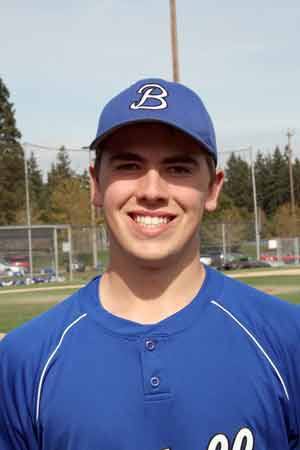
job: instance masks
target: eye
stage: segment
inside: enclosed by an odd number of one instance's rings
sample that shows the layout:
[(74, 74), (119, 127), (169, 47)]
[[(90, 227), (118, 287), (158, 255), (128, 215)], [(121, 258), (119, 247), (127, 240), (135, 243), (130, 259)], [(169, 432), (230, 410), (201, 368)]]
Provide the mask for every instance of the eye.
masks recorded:
[(121, 163), (123, 164), (118, 164), (115, 168), (116, 170), (123, 171), (132, 171), (139, 170), (139, 165), (135, 163)]
[(173, 166), (169, 166), (167, 169), (168, 173), (172, 174), (173, 175), (188, 175), (192, 173), (192, 168), (188, 166), (180, 165), (175, 165)]

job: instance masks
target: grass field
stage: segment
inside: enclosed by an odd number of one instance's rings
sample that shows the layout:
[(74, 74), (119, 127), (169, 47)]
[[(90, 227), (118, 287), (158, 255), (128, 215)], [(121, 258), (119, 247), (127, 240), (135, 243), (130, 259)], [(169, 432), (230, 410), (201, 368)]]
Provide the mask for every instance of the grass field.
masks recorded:
[[(4, 289), (0, 290), (0, 333), (5, 333), (47, 310), (52, 306), (66, 297), (76, 290), (75, 283), (66, 283), (62, 284), (49, 284), (45, 287), (38, 285), (26, 287)], [(253, 275), (244, 278), (239, 276), (238, 279), (252, 286), (288, 301), (294, 303), (300, 304), (300, 275), (290, 275), (288, 270), (283, 274), (274, 274), (267, 276), (258, 277), (254, 276), (258, 271), (254, 271)], [(76, 286), (87, 281), (91, 274), (86, 274), (85, 278), (76, 279)]]

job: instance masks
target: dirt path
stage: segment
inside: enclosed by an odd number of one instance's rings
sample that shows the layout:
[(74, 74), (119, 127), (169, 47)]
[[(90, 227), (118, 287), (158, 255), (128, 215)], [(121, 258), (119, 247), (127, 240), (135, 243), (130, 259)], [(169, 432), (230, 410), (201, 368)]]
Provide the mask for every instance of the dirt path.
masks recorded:
[(278, 295), (282, 293), (286, 294), (289, 293), (296, 293), (300, 292), (300, 288), (298, 287), (293, 286), (289, 287), (279, 287), (267, 286), (263, 286), (265, 287), (260, 287), (260, 291), (261, 289), (262, 291), (272, 295)]
[(82, 287), (83, 285), (81, 284), (79, 285), (72, 285), (56, 286), (35, 288), (13, 289), (0, 290), (0, 296), (1, 294), (20, 293), (29, 293), (42, 291), (61, 290), (74, 289), (78, 289)]
[(233, 278), (241, 278), (260, 277), (282, 275), (290, 276), (299, 275), (300, 275), (300, 268), (297, 268), (293, 269), (285, 269), (267, 270), (256, 272), (248, 271), (244, 271), (236, 272), (232, 274), (229, 273), (231, 272), (226, 272), (226, 275)]

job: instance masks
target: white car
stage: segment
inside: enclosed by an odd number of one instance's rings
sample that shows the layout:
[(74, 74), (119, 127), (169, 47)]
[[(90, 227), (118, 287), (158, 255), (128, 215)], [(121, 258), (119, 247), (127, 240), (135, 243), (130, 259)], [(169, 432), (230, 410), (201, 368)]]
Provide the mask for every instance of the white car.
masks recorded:
[(209, 266), (212, 265), (212, 258), (209, 256), (201, 256), (200, 259), (200, 261), (204, 264)]
[(22, 267), (21, 267), (10, 265), (4, 260), (1, 259), (0, 262), (0, 275), (9, 276), (24, 276), (25, 274), (24, 268)]

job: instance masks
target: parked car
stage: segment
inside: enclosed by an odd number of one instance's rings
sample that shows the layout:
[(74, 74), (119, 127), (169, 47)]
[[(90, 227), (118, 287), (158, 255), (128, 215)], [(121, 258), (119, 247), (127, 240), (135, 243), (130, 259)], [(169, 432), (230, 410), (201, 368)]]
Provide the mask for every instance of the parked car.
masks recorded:
[[(72, 271), (79, 272), (85, 272), (86, 267), (84, 263), (82, 261), (75, 259), (73, 259), (72, 264)], [(69, 272), (69, 263), (67, 260), (66, 265), (66, 271)]]
[(0, 275), (5, 276), (10, 276), (8, 277), (15, 276), (23, 276), (25, 275), (25, 271), (24, 268), (16, 266), (9, 264), (6, 260), (2, 259), (0, 261)]
[(240, 268), (240, 264), (243, 259), (245, 260), (249, 259), (242, 254), (238, 253), (228, 253), (227, 255), (226, 253), (226, 258), (224, 258), (222, 266), (223, 271), (224, 270), (235, 270)]
[(212, 265), (212, 257), (208, 255), (204, 255), (206, 254), (200, 256), (200, 261), (204, 264), (210, 266)]
[(40, 272), (42, 275), (46, 275), (52, 277), (50, 276), (55, 276), (55, 271), (52, 267), (48, 266), (50, 267), (43, 267), (40, 271)]
[(223, 261), (223, 256), (222, 252), (218, 251), (208, 251), (204, 252), (200, 252), (200, 261), (207, 265), (209, 265), (219, 270), (222, 269)]
[(232, 253), (234, 254), (229, 254), (226, 256), (226, 260), (224, 263), (223, 268), (226, 270), (243, 269), (260, 268), (267, 267), (271, 267), (271, 264), (266, 261), (257, 260), (242, 254), (236, 254)]
[(27, 256), (23, 255), (11, 255), (13, 256), (8, 256), (6, 259), (9, 265), (12, 266), (19, 267), (24, 269), (24, 272), (29, 272), (30, 268), (29, 260)]

